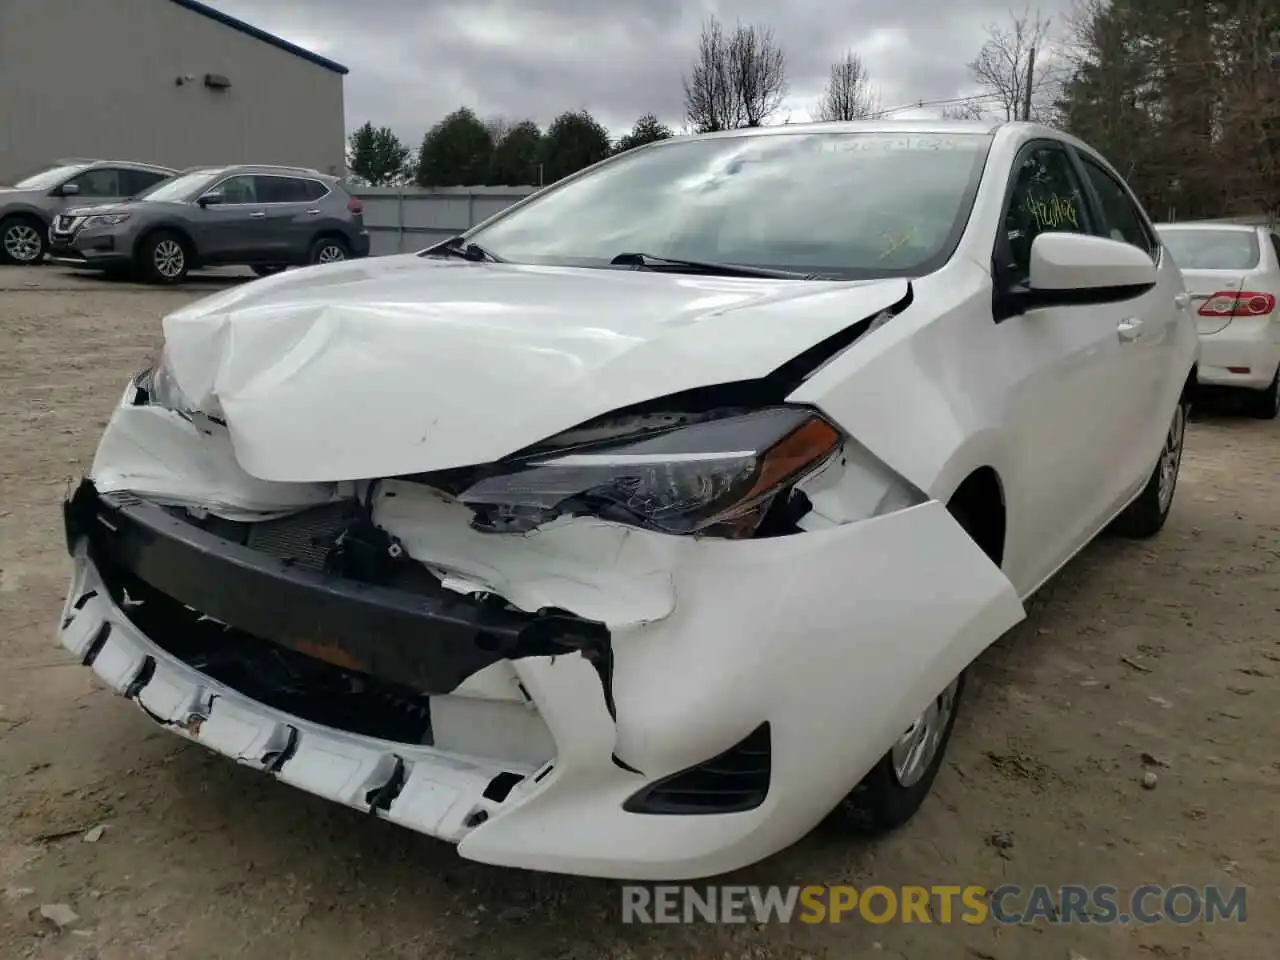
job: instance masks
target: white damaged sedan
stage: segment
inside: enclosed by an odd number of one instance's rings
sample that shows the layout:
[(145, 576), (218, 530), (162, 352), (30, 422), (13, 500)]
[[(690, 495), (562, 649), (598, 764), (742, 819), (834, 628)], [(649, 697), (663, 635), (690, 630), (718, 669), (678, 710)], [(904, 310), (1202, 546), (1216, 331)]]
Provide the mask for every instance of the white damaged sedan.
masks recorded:
[(297, 270), (222, 292), (165, 317), (163, 351), (126, 388), (87, 476), (64, 507), (74, 573), (60, 627), (61, 644), (160, 725), (292, 785), (454, 844), (464, 858), (538, 870), (635, 879), (694, 879), (745, 866), (793, 843), (834, 810), (864, 830), (900, 826), (920, 806), (942, 762), (970, 662), (1024, 616), (1023, 601), (1106, 526), (1147, 537), (1162, 528), (1174, 494), (1199, 347), (1180, 273), (1116, 171), (1084, 144), (1042, 126), (931, 122), (782, 126), (671, 140), (625, 152), (547, 188), (459, 237), (420, 253)]

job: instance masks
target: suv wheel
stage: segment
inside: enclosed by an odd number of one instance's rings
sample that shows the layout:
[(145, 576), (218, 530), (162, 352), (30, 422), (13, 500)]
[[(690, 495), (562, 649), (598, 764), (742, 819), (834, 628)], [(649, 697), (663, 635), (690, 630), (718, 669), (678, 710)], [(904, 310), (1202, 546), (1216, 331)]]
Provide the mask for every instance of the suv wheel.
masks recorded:
[(139, 266), (144, 276), (153, 283), (175, 284), (185, 279), (190, 268), (190, 252), (182, 237), (172, 232), (162, 231), (145, 238), (139, 251)]
[(322, 264), (340, 262), (349, 259), (350, 255), (348, 246), (345, 241), (337, 237), (320, 237), (314, 241), (309, 251), (308, 258), (308, 264)]
[(29, 266), (38, 264), (43, 261), (46, 250), (46, 235), (42, 224), (34, 218), (23, 216), (13, 216), (0, 221), (0, 259), (19, 265)]

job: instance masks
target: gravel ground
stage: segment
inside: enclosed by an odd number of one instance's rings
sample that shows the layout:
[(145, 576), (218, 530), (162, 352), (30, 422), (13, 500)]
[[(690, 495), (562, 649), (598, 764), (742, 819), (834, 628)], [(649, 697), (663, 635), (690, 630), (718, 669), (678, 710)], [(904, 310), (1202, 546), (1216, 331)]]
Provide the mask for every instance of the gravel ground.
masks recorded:
[[(102, 281), (50, 267), (0, 272), (0, 798), (0, 957), (141, 960), (160, 957), (343, 960), (448, 956), (532, 958), (800, 957), (1015, 960), (1272, 956), (1279, 929), (1280, 852), (1275, 829), (1280, 763), (1280, 645), (1271, 616), (1280, 609), (1280, 507), (1273, 480), (1280, 458), (1275, 425), (1214, 411), (1193, 424), (1172, 519), (1161, 537), (1143, 545), (1105, 538), (1092, 546), (1034, 599), (1028, 620), (981, 657), (935, 792), (909, 827), (878, 843), (852, 840), (824, 827), (788, 851), (731, 878), (736, 883), (965, 884), (1242, 884), (1250, 888), (1246, 923), (1000, 927), (994, 924), (684, 925), (649, 927), (621, 923), (619, 885), (489, 868), (459, 860), (450, 847), (309, 797), (163, 733), (129, 703), (104, 692), (51, 639), (69, 568), (61, 540), (59, 500), (89, 464), (97, 438), (128, 377), (157, 338), (162, 313), (235, 279), (222, 275), (173, 291)], [(41, 906), (66, 904), (79, 918), (63, 931), (41, 915)], [(93, 844), (83, 835), (100, 824), (107, 827)]]

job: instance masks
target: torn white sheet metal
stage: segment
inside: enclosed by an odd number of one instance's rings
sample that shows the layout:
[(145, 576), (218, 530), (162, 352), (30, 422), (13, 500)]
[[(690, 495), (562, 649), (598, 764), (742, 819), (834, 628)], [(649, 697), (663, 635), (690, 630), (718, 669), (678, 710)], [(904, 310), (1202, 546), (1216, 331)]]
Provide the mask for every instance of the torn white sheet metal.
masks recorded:
[(462, 593), (493, 592), (527, 612), (553, 606), (614, 627), (658, 621), (675, 610), (677, 594), (670, 566), (672, 551), (678, 549), (680, 540), (590, 518), (564, 518), (523, 535), (492, 535), (471, 529), (472, 511), (464, 505), (420, 483), (383, 481), (375, 488), (373, 520), (400, 541), (410, 556), (436, 571), (445, 586)]
[(155, 406), (132, 406), (132, 387), (124, 403), (116, 408), (100, 442), (91, 472), (99, 492), (129, 491), (162, 503), (195, 507), (231, 519), (261, 519), (274, 513), (289, 512), (330, 501), (341, 493), (342, 485), (333, 483), (279, 483), (260, 480), (247, 474), (235, 460), (226, 429), (210, 422), (199, 428), (180, 414)]
[[(573, 271), (556, 268), (396, 257), (365, 260), (271, 278), (190, 305), (164, 318), (167, 364), (181, 390), (199, 407), (223, 411), (237, 459), (246, 472), (261, 479), (288, 482), (335, 481), (426, 472), (493, 461), (599, 415), (653, 398), (709, 384), (758, 378), (820, 341), (903, 299), (908, 282), (898, 279), (859, 283), (706, 277), (617, 270)], [(363, 401), (377, 397), (376, 412)]]
[[(878, 760), (928, 701), (992, 641), (1024, 616), (1012, 586), (936, 501), (885, 516), (787, 537), (746, 541), (676, 538), (636, 531), (628, 539), (668, 545), (664, 563), (675, 601), (666, 616), (612, 630), (614, 721), (597, 671), (578, 654), (517, 660), (510, 665), (554, 743), (552, 766), (521, 782), (501, 804), (481, 798), (489, 779), (505, 769), (531, 774), (535, 758), (515, 768), (510, 761), (382, 742), (302, 723), (223, 689), (210, 701), (201, 697), (210, 684), (137, 633), (101, 589), (76, 612), (74, 603), (95, 585), (95, 573), (80, 556), (61, 642), (81, 657), (107, 621), (113, 628), (92, 668), (115, 689), (134, 695), (174, 729), (242, 762), (261, 765), (291, 725), (300, 731), (299, 747), (277, 776), (306, 790), (356, 807), (389, 776), (388, 754), (405, 760), (406, 786), (385, 815), (410, 828), (456, 842), (465, 858), (540, 870), (637, 879), (691, 879), (744, 866), (791, 844), (817, 824)], [(773, 785), (763, 805), (746, 813), (675, 817), (625, 813), (621, 805), (642, 785), (722, 753), (766, 720), (771, 724)], [(474, 692), (500, 701), (507, 681), (491, 668)], [(198, 734), (223, 708), (227, 718), (213, 743)], [(198, 724), (172, 727), (194, 704), (208, 716)], [(148, 656), (157, 664), (149, 680), (142, 672)], [(462, 551), (462, 541), (441, 536), (450, 549)], [(488, 818), (468, 829), (480, 808)], [(639, 593), (625, 601), (639, 610)]]

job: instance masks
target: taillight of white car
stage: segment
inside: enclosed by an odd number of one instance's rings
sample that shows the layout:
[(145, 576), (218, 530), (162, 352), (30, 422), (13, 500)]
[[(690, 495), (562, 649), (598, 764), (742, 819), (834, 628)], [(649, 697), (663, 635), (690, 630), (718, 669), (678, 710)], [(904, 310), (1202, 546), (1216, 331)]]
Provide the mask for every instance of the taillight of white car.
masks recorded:
[(1271, 315), (1277, 306), (1277, 298), (1269, 293), (1244, 291), (1240, 292), (1230, 291), (1220, 291), (1212, 295), (1199, 309), (1199, 315), (1207, 317), (1258, 317)]

